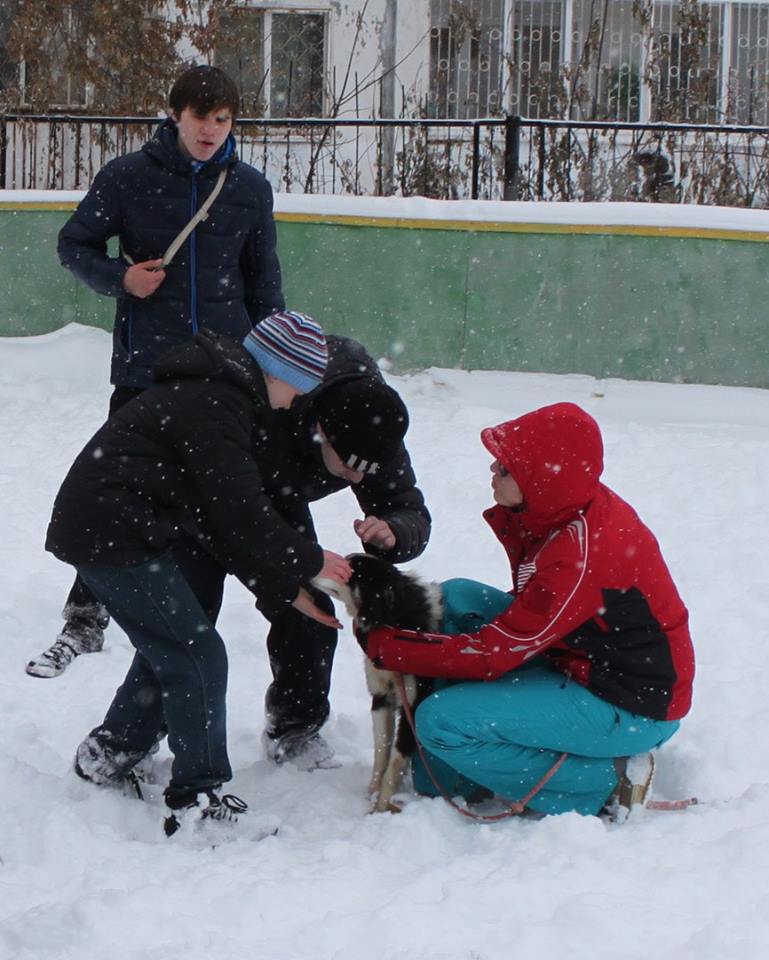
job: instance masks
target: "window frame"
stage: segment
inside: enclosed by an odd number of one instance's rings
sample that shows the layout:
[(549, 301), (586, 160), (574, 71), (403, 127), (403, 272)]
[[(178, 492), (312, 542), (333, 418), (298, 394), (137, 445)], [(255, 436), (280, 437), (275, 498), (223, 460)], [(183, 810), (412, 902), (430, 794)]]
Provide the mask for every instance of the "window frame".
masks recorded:
[[(323, 33), (323, 47), (321, 55), (322, 65), (322, 81), (319, 113), (310, 117), (326, 117), (328, 104), (328, 87), (327, 82), (330, 51), (330, 8), (326, 3), (322, 6), (309, 6), (305, 3), (295, 5), (284, 1), (278, 6), (265, 6), (248, 3), (238, 4), (234, 9), (241, 11), (251, 10), (262, 19), (262, 59), (263, 69), (266, 75), (260, 91), (259, 96), (264, 105), (264, 119), (285, 119), (272, 114), (272, 77), (273, 63), (272, 50), (273, 16), (291, 15), (320, 17)], [(287, 118), (300, 120), (308, 114)]]

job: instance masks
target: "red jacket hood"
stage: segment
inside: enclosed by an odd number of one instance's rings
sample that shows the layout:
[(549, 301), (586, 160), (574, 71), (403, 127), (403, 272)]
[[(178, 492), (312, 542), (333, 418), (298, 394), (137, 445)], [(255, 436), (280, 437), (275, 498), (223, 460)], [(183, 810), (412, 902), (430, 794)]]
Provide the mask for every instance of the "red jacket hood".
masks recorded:
[(518, 418), (483, 430), (480, 437), (486, 448), (513, 476), (524, 497), (523, 508), (517, 513), (523, 526), (533, 534), (542, 534), (569, 521), (592, 500), (598, 489), (603, 466), (603, 445), (599, 427), (594, 419), (577, 405), (569, 403), (559, 403), (535, 410)]

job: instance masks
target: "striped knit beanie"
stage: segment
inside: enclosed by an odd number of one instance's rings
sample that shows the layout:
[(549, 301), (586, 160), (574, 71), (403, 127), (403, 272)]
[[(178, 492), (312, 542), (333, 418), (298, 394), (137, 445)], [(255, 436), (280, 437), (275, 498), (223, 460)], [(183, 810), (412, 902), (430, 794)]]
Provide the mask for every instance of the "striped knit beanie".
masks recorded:
[(246, 337), (243, 344), (264, 372), (291, 385), (302, 393), (308, 393), (321, 382), (327, 365), (328, 353), (324, 332), (314, 320), (303, 313), (292, 311), (274, 312), (256, 325)]

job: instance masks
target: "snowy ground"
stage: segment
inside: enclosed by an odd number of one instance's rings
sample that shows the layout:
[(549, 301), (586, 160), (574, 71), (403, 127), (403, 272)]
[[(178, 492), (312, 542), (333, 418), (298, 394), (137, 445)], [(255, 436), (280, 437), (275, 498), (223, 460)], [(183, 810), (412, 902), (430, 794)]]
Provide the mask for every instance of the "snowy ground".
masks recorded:
[[(558, 399), (578, 402), (596, 416), (605, 433), (608, 483), (633, 503), (658, 536), (691, 614), (698, 661), (694, 710), (659, 758), (657, 797), (698, 796), (705, 802), (682, 813), (649, 813), (621, 828), (575, 815), (481, 826), (465, 821), (439, 800), (413, 800), (400, 816), (367, 816), (364, 794), (370, 756), (370, 729), (360, 656), (348, 629), (340, 636), (328, 736), (343, 764), (339, 769), (309, 773), (268, 766), (259, 747), (267, 672), (265, 629), (244, 589), (230, 583), (220, 626), (232, 656), (229, 719), (234, 791), (249, 801), (253, 814), (234, 840), (214, 849), (161, 837), (159, 797), (146, 804), (84, 785), (69, 771), (75, 745), (102, 716), (132, 652), (124, 636), (111, 626), (105, 653), (79, 658), (59, 680), (27, 678), (23, 663), (53, 640), (71, 572), (42, 549), (51, 502), (70, 461), (100, 422), (107, 403), (108, 336), (73, 325), (47, 337), (0, 341), (0, 484), (6, 493), (1, 526), (0, 767), (0, 960), (210, 960), (582, 960), (764, 960), (769, 942), (769, 697), (765, 656), (769, 637), (766, 478), (769, 474), (769, 391), (597, 381), (590, 378), (433, 370), (394, 380), (413, 413), (408, 443), (435, 521), (432, 543), (413, 566), (435, 580), (463, 574), (508, 587), (503, 554), (479, 517), (490, 500), (487, 457), (477, 438), (480, 428)], [(316, 511), (323, 545), (341, 551), (354, 549), (355, 502), (346, 492), (322, 503)], [(272, 820), (281, 823), (278, 835), (256, 843), (256, 831)], [(161, 752), (157, 770), (161, 782), (168, 776), (168, 754)]]

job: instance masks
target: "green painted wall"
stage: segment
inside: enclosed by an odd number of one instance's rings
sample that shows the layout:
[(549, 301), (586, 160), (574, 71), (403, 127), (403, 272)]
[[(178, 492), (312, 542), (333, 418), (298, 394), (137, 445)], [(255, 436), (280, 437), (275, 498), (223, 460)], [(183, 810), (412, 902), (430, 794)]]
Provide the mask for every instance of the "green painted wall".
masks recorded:
[[(339, 222), (279, 221), (279, 248), (288, 305), (316, 316), (331, 331), (357, 336), (375, 356), (389, 357), (398, 371), (436, 366), (591, 374), (597, 376), (769, 387), (769, 364), (766, 359), (769, 244), (731, 239), (560, 232), (484, 231), (362, 225)], [(114, 304), (94, 295), (59, 266), (55, 252), (56, 234), (70, 211), (0, 209), (0, 335), (44, 334), (72, 320), (110, 328)]]

